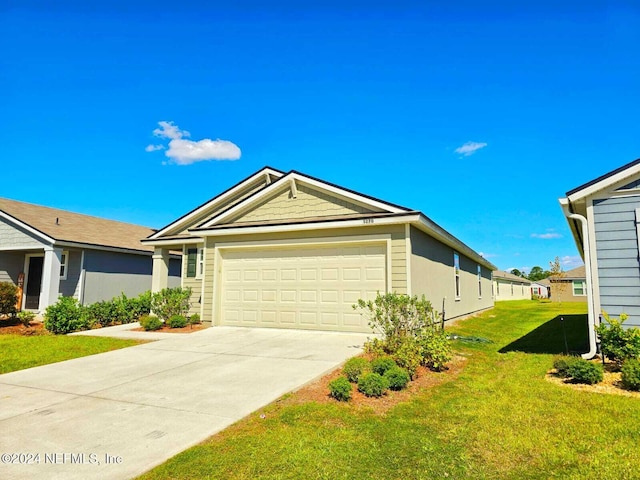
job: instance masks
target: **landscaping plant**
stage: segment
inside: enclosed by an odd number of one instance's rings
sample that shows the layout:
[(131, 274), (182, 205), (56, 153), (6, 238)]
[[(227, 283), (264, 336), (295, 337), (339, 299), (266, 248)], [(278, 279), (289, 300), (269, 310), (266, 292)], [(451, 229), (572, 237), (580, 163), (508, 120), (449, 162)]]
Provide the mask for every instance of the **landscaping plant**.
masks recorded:
[(346, 377), (340, 377), (329, 383), (330, 396), (334, 398), (339, 401), (347, 401), (351, 399), (352, 395), (352, 385)]
[(577, 359), (567, 368), (567, 375), (572, 378), (574, 383), (580, 383), (592, 385), (600, 382), (604, 379), (603, 366), (599, 363), (595, 363), (576, 356)]
[(388, 381), (390, 390), (402, 390), (406, 387), (410, 380), (410, 376), (406, 370), (395, 365), (384, 373), (384, 378)]
[(185, 316), (179, 315), (173, 315), (173, 316), (169, 318), (168, 323), (169, 327), (172, 328), (182, 328), (186, 326), (188, 322), (187, 318)]
[(189, 323), (192, 325), (199, 324), (201, 323), (201, 319), (199, 314), (195, 313), (196, 314), (192, 314), (189, 318)]
[(376, 373), (370, 372), (362, 374), (357, 382), (358, 390), (365, 395), (371, 397), (381, 397), (389, 387), (389, 381), (384, 377)]
[(78, 302), (75, 298), (62, 296), (58, 300), (55, 304), (51, 305), (46, 309), (44, 319), (44, 325), (46, 329), (55, 334), (64, 334), (89, 328), (90, 323), (87, 318), (85, 309)]
[(160, 329), (164, 323), (156, 316), (150, 315), (143, 315), (139, 320), (141, 327), (146, 331), (154, 331)]
[(17, 286), (10, 282), (0, 282), (0, 316), (4, 315), (8, 315), (13, 316), (16, 312), (17, 296), (18, 290)]
[(557, 375), (561, 377), (566, 378), (570, 376), (568, 372), (570, 367), (576, 362), (577, 362), (580, 357), (562, 355), (555, 358), (553, 362), (553, 367), (557, 370)]
[(640, 361), (633, 359), (629, 359), (624, 362), (621, 369), (621, 381), (624, 388), (629, 390), (636, 391), (640, 391)]
[(16, 314), (17, 317), (24, 327), (29, 327), (31, 323), (35, 318), (36, 314), (34, 312), (28, 311), (24, 310), (26, 311), (21, 311)]
[(397, 365), (393, 358), (389, 356), (382, 356), (377, 358), (376, 358), (371, 361), (371, 367), (372, 371), (379, 374), (379, 375), (383, 375), (390, 369), (397, 366)]
[(343, 367), (343, 372), (346, 376), (350, 382), (357, 383), (359, 378), (362, 374), (370, 371), (371, 367), (370, 363), (364, 358), (360, 357), (353, 357), (346, 362)]
[(596, 332), (600, 337), (602, 353), (612, 361), (621, 366), (624, 361), (628, 359), (640, 359), (640, 329), (633, 327), (625, 329), (623, 325), (628, 316), (622, 312), (619, 319), (610, 317), (603, 311), (603, 317), (604, 321), (596, 327)]
[(439, 329), (429, 329), (422, 332), (418, 338), (418, 342), (421, 348), (422, 364), (433, 371), (441, 371), (445, 368), (447, 363), (452, 359), (452, 350), (450, 341), (445, 332)]
[(165, 288), (158, 292), (152, 294), (151, 301), (151, 308), (154, 314), (164, 321), (175, 315), (179, 315), (186, 316), (190, 307), (191, 287), (184, 288), (177, 287), (175, 288)]

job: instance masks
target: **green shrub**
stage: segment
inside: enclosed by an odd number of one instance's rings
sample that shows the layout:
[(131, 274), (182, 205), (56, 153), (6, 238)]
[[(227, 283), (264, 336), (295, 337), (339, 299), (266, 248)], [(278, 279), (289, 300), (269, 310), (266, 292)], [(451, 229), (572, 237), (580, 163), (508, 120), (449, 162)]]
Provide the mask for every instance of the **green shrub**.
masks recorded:
[(581, 357), (569, 356), (561, 355), (554, 358), (553, 365), (557, 372), (557, 375), (565, 378), (570, 376), (568, 372), (570, 366), (577, 361)]
[(423, 365), (434, 371), (440, 371), (446, 368), (446, 364), (452, 359), (452, 350), (450, 341), (445, 332), (438, 328), (434, 328), (429, 330), (425, 330), (418, 338), (418, 342), (421, 348), (422, 362)]
[(186, 317), (185, 317), (181, 315), (173, 315), (173, 316), (169, 318), (168, 323), (169, 327), (172, 328), (182, 328), (186, 326), (188, 322)]
[(394, 353), (406, 338), (417, 337), (424, 329), (433, 328), (439, 321), (439, 316), (433, 309), (430, 302), (425, 299), (424, 294), (420, 300), (417, 296), (402, 295), (394, 293), (378, 294), (373, 301), (365, 301), (361, 299), (352, 308), (363, 310), (369, 321), (369, 325), (374, 332), (383, 334), (386, 347), (389, 353)]
[(381, 397), (389, 387), (389, 383), (386, 378), (376, 373), (371, 372), (362, 374), (358, 380), (358, 390), (368, 397)]
[(362, 374), (370, 371), (371, 367), (369, 362), (365, 358), (361, 357), (353, 357), (346, 362), (343, 368), (343, 372), (346, 376), (350, 382), (357, 383), (359, 378)]
[(112, 325), (117, 316), (117, 306), (111, 301), (100, 301), (86, 307), (86, 310), (88, 318), (98, 323), (103, 327), (106, 327)]
[(36, 314), (34, 312), (28, 311), (19, 311), (16, 316), (19, 320), (25, 327), (29, 327), (31, 323), (35, 318)]
[(410, 338), (402, 342), (393, 357), (397, 364), (399, 366), (405, 369), (413, 380), (415, 377), (418, 367), (423, 363), (422, 348), (416, 339)]
[(184, 288), (178, 287), (175, 288), (166, 288), (158, 292), (152, 294), (151, 301), (151, 308), (155, 315), (164, 320), (166, 320), (175, 315), (179, 315), (186, 316), (190, 307), (191, 287)]
[(630, 359), (625, 361), (621, 369), (622, 374), (621, 378), (622, 384), (625, 389), (636, 391), (640, 391), (640, 361), (634, 359)]
[(600, 325), (596, 327), (596, 332), (600, 337), (602, 353), (608, 358), (619, 365), (628, 359), (640, 359), (640, 329), (634, 327), (626, 329), (623, 326), (624, 321), (629, 317), (625, 314), (621, 314), (619, 319), (612, 318), (603, 312), (604, 321)]
[(56, 303), (47, 307), (45, 314), (44, 325), (46, 329), (55, 334), (64, 334), (80, 330), (88, 329), (91, 324), (88, 320), (84, 307), (82, 307), (74, 297), (59, 297)]
[(330, 396), (334, 398), (339, 401), (347, 401), (351, 399), (352, 395), (352, 385), (346, 377), (340, 377), (336, 379), (329, 383)]
[(410, 380), (410, 376), (406, 370), (397, 366), (394, 366), (385, 372), (384, 377), (388, 381), (390, 390), (402, 390), (406, 387)]
[(363, 346), (363, 349), (365, 353), (372, 355), (376, 357), (383, 356), (388, 353), (385, 342), (378, 338), (367, 339)]
[(389, 356), (383, 356), (374, 359), (371, 363), (371, 367), (372, 371), (380, 375), (384, 375), (386, 371), (392, 368), (397, 366), (396, 362)]
[(154, 331), (159, 329), (163, 326), (163, 322), (156, 316), (150, 315), (143, 315), (139, 320), (141, 327), (146, 331)]
[(598, 363), (591, 362), (582, 358), (578, 358), (568, 367), (567, 372), (568, 376), (571, 377), (574, 383), (590, 384), (595, 384), (601, 382), (604, 376), (603, 371), (603, 366)]
[(17, 297), (18, 293), (18, 287), (10, 282), (0, 282), (0, 315), (14, 315), (16, 312), (16, 306), (18, 299)]
[(192, 314), (189, 318), (189, 323), (192, 325), (201, 323), (201, 319), (199, 314), (195, 313), (196, 314)]

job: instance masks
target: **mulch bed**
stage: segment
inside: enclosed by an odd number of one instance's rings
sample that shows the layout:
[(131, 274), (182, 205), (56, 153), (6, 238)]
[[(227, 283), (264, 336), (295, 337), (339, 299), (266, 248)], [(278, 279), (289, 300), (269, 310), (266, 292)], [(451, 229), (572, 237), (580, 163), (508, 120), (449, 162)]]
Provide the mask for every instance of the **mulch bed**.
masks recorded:
[[(175, 333), (186, 333), (186, 334), (195, 332), (209, 327), (207, 325), (200, 323), (202, 324), (188, 325), (186, 327), (178, 328), (171, 328), (165, 325), (159, 329), (151, 332)], [(133, 331), (140, 331), (145, 332), (145, 330), (141, 327), (130, 330)]]
[[(380, 398), (368, 397), (358, 391), (355, 384), (352, 393), (352, 398), (346, 403), (356, 408), (372, 408), (376, 414), (384, 414), (397, 404), (408, 401), (414, 396), (425, 389), (431, 388), (454, 379), (461, 373), (467, 361), (465, 357), (456, 355), (448, 365), (448, 369), (441, 372), (433, 372), (423, 367), (418, 368), (417, 378), (409, 383), (406, 389), (401, 391), (388, 391)], [(346, 404), (330, 397), (328, 385), (333, 380), (343, 375), (342, 368), (338, 368), (316, 381), (305, 386), (279, 401), (280, 405), (292, 405), (310, 402), (327, 403), (335, 403)]]
[(553, 369), (548, 372), (546, 376), (546, 380), (552, 383), (577, 390), (595, 393), (619, 395), (624, 396), (640, 398), (640, 392), (630, 391), (623, 388), (621, 380), (621, 372), (615, 370), (614, 365), (606, 362), (603, 381), (594, 385), (590, 385), (573, 383), (570, 379), (563, 378), (557, 375), (557, 371)]
[(25, 327), (17, 318), (0, 318), (0, 335), (6, 335), (11, 334), (28, 336), (37, 335), (48, 335), (49, 333), (44, 327), (43, 323), (34, 321), (29, 327)]

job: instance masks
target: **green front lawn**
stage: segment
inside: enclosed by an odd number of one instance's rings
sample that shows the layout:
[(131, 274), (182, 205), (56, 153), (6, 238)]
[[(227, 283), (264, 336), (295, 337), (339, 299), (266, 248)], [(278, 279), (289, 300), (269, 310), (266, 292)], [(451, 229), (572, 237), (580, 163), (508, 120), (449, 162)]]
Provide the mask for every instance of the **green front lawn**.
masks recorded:
[(139, 344), (138, 340), (131, 340), (95, 337), (40, 335), (28, 336), (9, 334), (0, 336), (0, 374), (66, 360), (100, 353)]
[(640, 399), (583, 392), (546, 382), (544, 373), (551, 368), (553, 354), (565, 350), (563, 323), (569, 350), (580, 350), (586, 330), (586, 306), (582, 304), (558, 304), (520, 301), (498, 303), (495, 309), (461, 323), (450, 331), (459, 335), (489, 338), (493, 343), (455, 342), (456, 350), (469, 358), (463, 372), (453, 380), (423, 391), (408, 402), (398, 405), (385, 414), (347, 404), (277, 402), (241, 421), (205, 442), (178, 455), (142, 477), (157, 479), (201, 478), (242, 479), (267, 478), (326, 478), (427, 479), (438, 478), (507, 479), (591, 478), (604, 479), (638, 478), (640, 470)]

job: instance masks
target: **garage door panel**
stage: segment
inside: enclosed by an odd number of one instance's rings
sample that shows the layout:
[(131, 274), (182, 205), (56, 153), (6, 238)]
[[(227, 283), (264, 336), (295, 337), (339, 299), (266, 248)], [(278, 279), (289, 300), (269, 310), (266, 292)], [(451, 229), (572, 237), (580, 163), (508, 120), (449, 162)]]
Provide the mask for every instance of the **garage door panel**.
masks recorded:
[(384, 244), (372, 246), (350, 246), (312, 247), (245, 251), (235, 250), (222, 252), (222, 304), (220, 308), (222, 324), (237, 325), (370, 332), (366, 319), (352, 308), (359, 298), (373, 299), (378, 291), (386, 292), (386, 248)]

